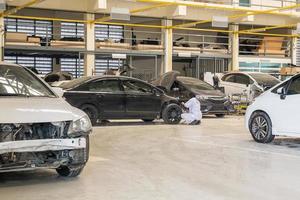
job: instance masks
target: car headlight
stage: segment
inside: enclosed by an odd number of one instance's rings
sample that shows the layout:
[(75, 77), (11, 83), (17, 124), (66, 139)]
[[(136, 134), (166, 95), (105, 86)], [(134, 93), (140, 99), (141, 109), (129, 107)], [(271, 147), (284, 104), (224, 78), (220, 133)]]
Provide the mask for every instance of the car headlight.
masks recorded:
[(92, 128), (92, 126), (90, 120), (88, 116), (85, 116), (77, 120), (73, 121), (72, 122), (69, 128), (68, 133), (69, 134), (71, 134), (83, 132), (87, 132), (91, 130)]

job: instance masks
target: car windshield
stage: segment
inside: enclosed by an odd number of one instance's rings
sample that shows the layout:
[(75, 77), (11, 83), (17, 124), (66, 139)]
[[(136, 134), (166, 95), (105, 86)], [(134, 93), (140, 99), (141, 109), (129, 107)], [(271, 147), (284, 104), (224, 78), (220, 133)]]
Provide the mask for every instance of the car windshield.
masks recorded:
[(215, 90), (214, 87), (207, 83), (198, 79), (186, 77), (177, 77), (177, 80), (184, 84), (187, 87), (191, 89), (202, 90)]
[(64, 89), (68, 89), (73, 88), (79, 85), (80, 85), (85, 82), (91, 79), (91, 77), (80, 77), (82, 78), (75, 79), (71, 81), (63, 83), (63, 84), (58, 87), (60, 87)]
[(255, 79), (258, 84), (261, 85), (274, 86), (281, 82), (276, 78), (269, 74), (261, 73), (250, 73), (249, 75), (254, 79)]
[(19, 66), (9, 65), (1, 65), (0, 68), (0, 95), (1, 97), (5, 96), (9, 96), (32, 97), (56, 97), (56, 95), (41, 81), (34, 75), (24, 68)]

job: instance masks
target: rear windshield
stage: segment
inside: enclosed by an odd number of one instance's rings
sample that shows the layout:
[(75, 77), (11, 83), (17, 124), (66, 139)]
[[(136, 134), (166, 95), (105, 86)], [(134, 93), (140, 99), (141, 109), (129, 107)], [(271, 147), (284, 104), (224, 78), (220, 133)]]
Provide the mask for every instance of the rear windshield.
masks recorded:
[(215, 88), (209, 84), (205, 82), (198, 79), (186, 77), (177, 77), (177, 80), (184, 84), (187, 88), (191, 89), (202, 90), (215, 90)]
[(59, 87), (60, 87), (64, 89), (68, 89), (73, 88), (80, 85), (85, 82), (91, 79), (91, 77), (80, 77), (82, 78), (75, 79), (68, 82), (66, 82), (60, 85)]
[(255, 79), (258, 84), (261, 85), (275, 86), (276, 85), (281, 82), (276, 78), (269, 74), (259, 73), (250, 73), (249, 75), (254, 79)]

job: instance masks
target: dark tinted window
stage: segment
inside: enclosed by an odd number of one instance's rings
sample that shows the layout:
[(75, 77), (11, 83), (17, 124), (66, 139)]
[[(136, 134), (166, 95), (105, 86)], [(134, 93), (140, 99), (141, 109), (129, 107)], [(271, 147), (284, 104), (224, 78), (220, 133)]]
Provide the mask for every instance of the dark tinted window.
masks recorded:
[(247, 85), (250, 84), (250, 78), (248, 76), (244, 75), (236, 75), (235, 78), (236, 78), (235, 81), (236, 83), (241, 84)]
[(235, 80), (235, 75), (226, 75), (221, 79), (224, 81), (229, 82), (233, 82), (234, 84)]
[(124, 81), (123, 82), (124, 91), (126, 92), (135, 93), (147, 94), (151, 93), (152, 95), (152, 87), (142, 82), (133, 80), (126, 80)]
[(287, 92), (288, 95), (293, 95), (300, 94), (300, 77), (296, 79), (292, 81), (292, 82), (288, 90), (288, 94)]
[(76, 88), (75, 87), (75, 91), (82, 91), (99, 92), (120, 92), (121, 90), (120, 91), (119, 81), (117, 80), (99, 80), (97, 81), (92, 81), (81, 85)]
[(259, 85), (263, 85), (274, 86), (281, 82), (276, 78), (269, 74), (261, 73), (252, 73), (250, 74), (249, 74), (252, 78), (256, 80), (256, 81)]
[(186, 77), (177, 77), (177, 80), (181, 82), (184, 86), (190, 89), (205, 90), (215, 90), (215, 88), (209, 84), (205, 82), (198, 79)]

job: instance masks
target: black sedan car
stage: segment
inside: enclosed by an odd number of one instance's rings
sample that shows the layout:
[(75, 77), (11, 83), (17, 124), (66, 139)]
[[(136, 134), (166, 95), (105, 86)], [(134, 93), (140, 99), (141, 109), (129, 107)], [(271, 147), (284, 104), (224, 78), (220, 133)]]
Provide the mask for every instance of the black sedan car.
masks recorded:
[(196, 96), (199, 100), (201, 104), (201, 109), (203, 114), (207, 115), (212, 114), (216, 115), (218, 117), (223, 117), (227, 114), (234, 111), (233, 106), (223, 92), (214, 88), (214, 87), (207, 83), (198, 79), (189, 77), (180, 76), (180, 73), (176, 71), (172, 71), (164, 74), (156, 80), (152, 81), (152, 84), (158, 87), (163, 90), (169, 95), (176, 98), (181, 102), (188, 101), (191, 97)]
[(70, 104), (86, 112), (95, 126), (99, 120), (120, 119), (141, 119), (146, 122), (150, 122), (158, 118), (162, 118), (166, 124), (176, 124), (180, 122), (181, 108), (177, 99), (166, 95), (163, 91), (150, 84), (140, 80), (132, 78), (119, 76), (99, 76), (97, 77), (84, 77), (65, 83), (60, 86), (64, 91), (64, 97)]

